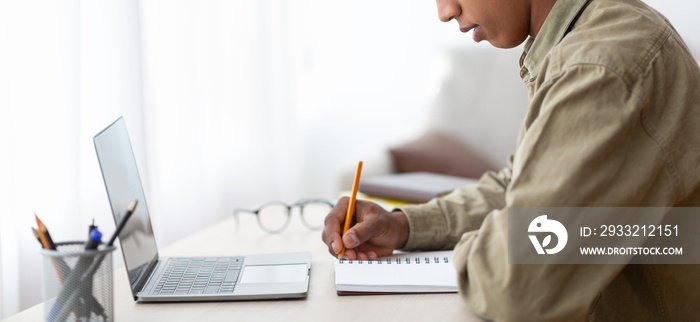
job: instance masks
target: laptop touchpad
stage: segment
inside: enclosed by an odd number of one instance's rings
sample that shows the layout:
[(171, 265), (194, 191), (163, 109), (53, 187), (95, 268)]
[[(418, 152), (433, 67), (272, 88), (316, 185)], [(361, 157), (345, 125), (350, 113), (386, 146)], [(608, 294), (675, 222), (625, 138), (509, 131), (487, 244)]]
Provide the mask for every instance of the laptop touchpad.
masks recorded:
[(307, 277), (307, 264), (292, 264), (290, 265), (261, 265), (245, 266), (243, 274), (241, 279), (241, 283), (292, 283), (305, 282)]

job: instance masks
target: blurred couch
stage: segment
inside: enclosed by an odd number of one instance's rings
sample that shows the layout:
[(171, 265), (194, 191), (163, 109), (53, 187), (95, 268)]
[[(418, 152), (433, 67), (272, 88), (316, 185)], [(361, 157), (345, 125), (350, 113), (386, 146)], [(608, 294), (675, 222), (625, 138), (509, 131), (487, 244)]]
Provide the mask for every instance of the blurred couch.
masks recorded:
[[(499, 168), (505, 165), (507, 158), (514, 150), (519, 130), (527, 108), (528, 97), (526, 89), (519, 76), (519, 59), (522, 49), (501, 50), (489, 47), (457, 48), (445, 52), (440, 63), (445, 71), (439, 90), (430, 109), (426, 132), (419, 138), (408, 138), (364, 158), (363, 178), (397, 172), (424, 171), (435, 172), (468, 177), (477, 177), (486, 170)], [(339, 190), (345, 190), (352, 185), (354, 168), (342, 172)]]
[[(528, 107), (528, 96), (526, 88), (519, 76), (519, 59), (522, 51), (520, 47), (508, 50), (481, 47), (452, 49), (443, 56), (446, 71), (440, 89), (431, 108), (426, 131), (422, 136), (399, 142), (364, 158), (363, 178), (399, 172), (426, 171), (466, 177), (477, 178), (485, 171), (499, 169), (506, 165), (508, 156), (514, 152), (518, 135)], [(339, 191), (347, 190), (352, 184), (355, 168), (349, 168), (341, 174)], [(692, 50), (696, 61), (700, 61), (700, 48)]]

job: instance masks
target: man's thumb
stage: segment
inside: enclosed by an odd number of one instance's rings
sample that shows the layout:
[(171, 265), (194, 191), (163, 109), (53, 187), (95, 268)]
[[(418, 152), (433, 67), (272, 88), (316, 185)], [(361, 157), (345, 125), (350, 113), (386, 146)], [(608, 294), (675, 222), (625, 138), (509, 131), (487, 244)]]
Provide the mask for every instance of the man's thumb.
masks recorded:
[(366, 221), (357, 224), (347, 231), (347, 232), (343, 237), (343, 242), (347, 248), (354, 248), (358, 246), (372, 238), (376, 234), (376, 230), (370, 221)]

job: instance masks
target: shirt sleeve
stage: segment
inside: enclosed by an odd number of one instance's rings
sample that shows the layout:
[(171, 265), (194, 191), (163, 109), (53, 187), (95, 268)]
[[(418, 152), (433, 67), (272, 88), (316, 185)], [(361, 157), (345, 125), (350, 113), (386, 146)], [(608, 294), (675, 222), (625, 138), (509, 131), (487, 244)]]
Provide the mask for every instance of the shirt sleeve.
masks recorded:
[(491, 210), (504, 208), (505, 204), (505, 193), (511, 177), (512, 156), (507, 166), (498, 172), (489, 171), (482, 175), (477, 186), (467, 186), (460, 188), (445, 196), (436, 198), (425, 204), (405, 206), (398, 208), (406, 214), (409, 225), (409, 238), (404, 248), (406, 250), (433, 249), (453, 249), (464, 232), (479, 229), (484, 218)]
[(641, 122), (643, 105), (618, 75), (601, 66), (591, 65), (569, 67), (557, 77), (541, 85), (531, 103), (540, 108), (526, 128), (513, 160), (513, 176), (506, 193), (506, 208), (492, 212), (486, 216), (479, 230), (464, 234), (455, 249), (455, 263), (458, 273), (460, 292), (470, 308), (478, 315), (496, 320), (529, 320), (538, 321), (583, 319), (597, 296), (621, 271), (625, 265), (522, 265), (508, 264), (508, 214), (511, 207), (627, 207), (644, 206), (647, 200), (658, 200), (645, 195), (656, 178), (663, 175), (661, 158), (658, 148), (645, 132)]

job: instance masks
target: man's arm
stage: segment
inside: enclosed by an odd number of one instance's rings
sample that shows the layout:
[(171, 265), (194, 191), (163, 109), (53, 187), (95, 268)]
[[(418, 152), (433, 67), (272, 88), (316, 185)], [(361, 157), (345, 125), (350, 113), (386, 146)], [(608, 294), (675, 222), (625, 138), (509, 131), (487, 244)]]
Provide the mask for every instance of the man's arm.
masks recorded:
[(502, 209), (505, 205), (505, 193), (511, 178), (511, 157), (507, 166), (498, 172), (487, 171), (480, 179), (478, 185), (462, 187), (447, 195), (433, 200), (425, 204), (404, 206), (399, 208), (406, 216), (409, 226), (409, 238), (403, 249), (407, 250), (430, 249), (452, 249), (465, 231), (478, 230), (485, 216), (494, 209)]

